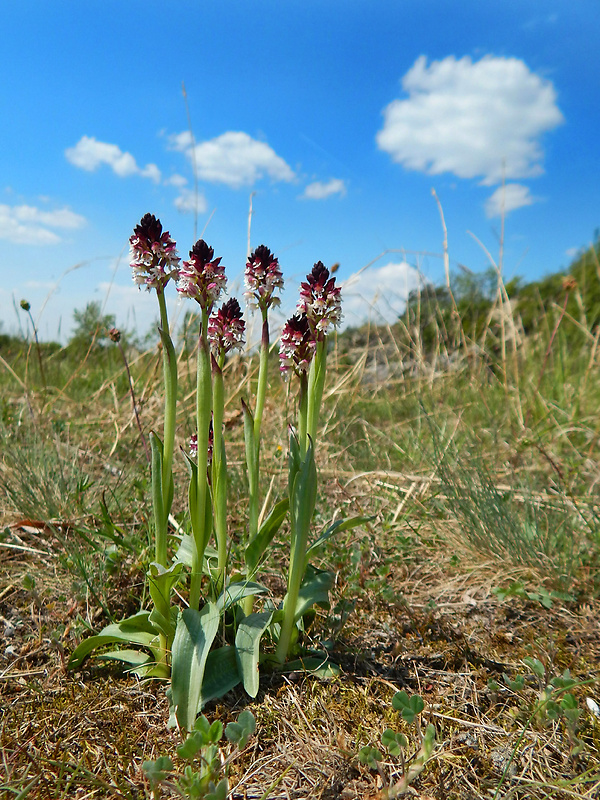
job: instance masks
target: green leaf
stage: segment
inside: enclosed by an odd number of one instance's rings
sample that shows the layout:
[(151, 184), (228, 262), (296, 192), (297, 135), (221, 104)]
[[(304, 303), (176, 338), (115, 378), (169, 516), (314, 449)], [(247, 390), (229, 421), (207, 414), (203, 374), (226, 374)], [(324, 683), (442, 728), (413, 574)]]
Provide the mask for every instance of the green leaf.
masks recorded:
[(249, 576), (253, 575), (261, 562), (268, 547), (284, 520), (289, 508), (289, 498), (285, 498), (277, 503), (273, 508), (268, 516), (263, 522), (254, 538), (247, 547), (245, 551), (245, 559), (248, 569)]
[(338, 665), (328, 660), (327, 653), (320, 656), (305, 656), (285, 663), (280, 669), (281, 672), (295, 672), (302, 671), (315, 677), (323, 679), (337, 677), (341, 674), (341, 670)]
[(149, 663), (153, 663), (150, 655), (140, 650), (124, 649), (100, 654), (96, 657), (100, 660), (115, 660), (124, 662), (136, 668)]
[(400, 757), (402, 748), (406, 748), (408, 744), (406, 737), (401, 733), (397, 733), (388, 727), (384, 732), (381, 738), (381, 742), (391, 755)]
[(309, 567), (304, 581), (300, 589), (296, 606), (295, 615), (296, 620), (302, 617), (313, 605), (317, 604), (323, 607), (329, 607), (329, 593), (334, 584), (335, 578), (332, 573)]
[(424, 702), (419, 695), (412, 695), (410, 698), (404, 690), (399, 691), (401, 692), (396, 693), (392, 699), (392, 705), (395, 710), (401, 712), (402, 716), (409, 724), (413, 722), (416, 717), (424, 710)]
[(374, 516), (358, 516), (345, 520), (339, 520), (329, 525), (311, 545), (307, 548), (307, 558), (334, 534), (349, 530), (374, 519)]
[(149, 612), (143, 612), (119, 623), (114, 623), (105, 627), (101, 633), (90, 637), (81, 642), (71, 655), (68, 665), (68, 669), (77, 669), (88, 655), (101, 646), (118, 643), (135, 644), (149, 648), (156, 657), (152, 647), (158, 645), (158, 632), (149, 621)]
[(369, 746), (365, 746), (359, 751), (358, 756), (360, 762), (369, 766), (373, 770), (377, 770), (378, 766), (378, 762), (383, 760), (383, 754), (376, 748)]
[(545, 678), (545, 669), (543, 664), (538, 659), (530, 657), (523, 658), (523, 663), (530, 667), (530, 668), (537, 677), (541, 678)]
[(180, 727), (191, 730), (201, 705), (201, 692), (207, 658), (218, 630), (220, 615), (218, 607), (209, 601), (200, 612), (191, 608), (184, 609), (179, 618), (172, 649), (171, 703)]
[(167, 774), (173, 771), (174, 767), (172, 760), (167, 756), (161, 756), (154, 761), (145, 761), (142, 765), (142, 769), (151, 785), (152, 789), (154, 790), (159, 782), (163, 781), (167, 776)]
[(226, 588), (216, 601), (217, 606), (221, 612), (225, 611), (238, 602), (248, 596), (253, 596), (263, 594), (267, 591), (263, 585), (248, 581), (243, 581), (241, 582), (233, 583), (226, 587)]
[(210, 651), (206, 663), (200, 698), (200, 708), (204, 707), (209, 701), (220, 698), (237, 685), (241, 679), (238, 669), (235, 646), (226, 646)]
[(300, 536), (306, 540), (313, 516), (316, 501), (317, 483), (317, 475), (313, 447), (311, 443), (304, 459), (301, 463), (294, 478), (292, 491), (290, 495), (290, 505), (292, 532), (294, 538)]
[(240, 713), (236, 722), (232, 722), (227, 725), (225, 729), (225, 736), (231, 743), (237, 745), (241, 750), (245, 747), (249, 739), (254, 733), (256, 729), (256, 722), (254, 716), (250, 710), (246, 709)]
[(148, 575), (149, 589), (154, 606), (149, 619), (165, 636), (170, 646), (175, 634), (174, 622), (178, 617), (172, 613), (171, 602), (171, 597), (173, 589), (180, 580), (183, 564), (177, 562), (167, 569), (158, 563), (154, 562), (150, 564)]
[(236, 633), (235, 646), (238, 668), (241, 675), (245, 691), (254, 699), (257, 695), (259, 687), (259, 667), (260, 639), (271, 622), (273, 614), (269, 611), (263, 611), (249, 614), (241, 622)]

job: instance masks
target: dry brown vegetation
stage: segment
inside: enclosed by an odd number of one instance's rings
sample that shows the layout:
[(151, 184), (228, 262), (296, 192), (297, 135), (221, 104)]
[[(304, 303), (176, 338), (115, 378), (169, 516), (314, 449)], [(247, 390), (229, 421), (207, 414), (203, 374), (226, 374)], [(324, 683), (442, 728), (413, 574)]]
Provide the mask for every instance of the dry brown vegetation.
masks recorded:
[[(318, 459), (320, 472), (319, 523), (340, 514), (372, 514), (372, 522), (331, 542), (319, 558), (337, 573), (331, 612), (320, 611), (307, 636), (326, 643), (341, 671), (338, 677), (318, 680), (301, 673), (264, 675), (256, 702), (237, 689), (204, 710), (210, 719), (233, 720), (244, 706), (253, 709), (257, 732), (231, 767), (232, 798), (375, 798), (400, 779), (400, 760), (386, 757), (377, 772), (360, 763), (357, 753), (365, 745), (377, 745), (386, 726), (405, 732), (408, 760), (419, 748), (417, 727), (404, 723), (390, 701), (401, 688), (425, 699), (421, 725), (434, 724), (437, 742), (432, 756), (405, 795), (438, 800), (600, 797), (600, 721), (585, 699), (598, 700), (599, 634), (597, 490), (598, 466), (597, 370), (589, 371), (590, 351), (570, 373), (558, 357), (545, 366), (544, 384), (539, 386), (540, 351), (519, 351), (519, 384), (468, 357), (446, 374), (417, 370), (414, 376), (373, 382), (373, 336), (357, 356), (345, 358), (341, 342), (329, 380)], [(61, 385), (46, 389), (6, 382), (1, 464), (0, 619), (1, 766), (0, 786), (6, 797), (141, 798), (151, 795), (141, 762), (174, 753), (182, 735), (167, 728), (168, 705), (160, 683), (143, 683), (96, 659), (74, 674), (66, 670), (66, 656), (87, 632), (136, 610), (143, 601), (149, 507), (146, 468), (126, 387), (119, 369), (80, 392), (76, 386), (94, 367), (93, 355)], [(232, 469), (231, 528), (236, 536), (244, 521), (242, 451), (238, 399), (251, 375), (243, 358), (229, 366), (228, 444)], [(285, 427), (294, 403), (274, 377), (264, 440), (265, 463), (270, 464), (263, 488), (276, 495), (285, 481)], [(160, 424), (159, 357), (149, 353), (132, 365), (144, 429)], [(569, 669), (580, 714), (574, 727), (545, 713), (539, 692)], [(182, 358), (178, 443), (190, 434), (186, 405), (193, 405), (191, 367)], [(277, 599), (283, 592), (280, 565), (286, 549), (276, 548), (261, 577)], [(521, 519), (521, 542), (495, 541), (494, 518), (507, 530)], [(113, 547), (100, 507), (102, 496), (124, 546)], [(522, 660), (536, 658), (545, 668), (541, 680)], [(470, 515), (468, 503), (492, 507)], [(510, 687), (518, 675), (525, 676), (523, 688)], [(536, 538), (527, 538), (530, 525), (537, 525)], [(553, 525), (565, 533), (552, 539)]]

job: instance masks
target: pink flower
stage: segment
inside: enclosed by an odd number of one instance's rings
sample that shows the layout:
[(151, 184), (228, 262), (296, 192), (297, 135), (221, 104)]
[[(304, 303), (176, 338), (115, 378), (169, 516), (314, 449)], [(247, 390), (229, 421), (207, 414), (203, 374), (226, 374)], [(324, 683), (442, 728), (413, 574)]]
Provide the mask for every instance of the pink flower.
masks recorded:
[(310, 327), (318, 338), (325, 335), (330, 325), (337, 326), (342, 320), (341, 307), (341, 289), (335, 286), (335, 278), (331, 277), (328, 269), (319, 260), (314, 266), (306, 281), (301, 283), (300, 292), (300, 299), (297, 305), (297, 312), (306, 314)]
[(316, 349), (316, 341), (308, 321), (306, 314), (295, 314), (286, 323), (281, 333), (279, 354), (281, 375), (287, 380), (292, 372), (299, 376), (307, 372)]
[(134, 228), (134, 232), (130, 239), (130, 256), (134, 282), (140, 286), (145, 284), (148, 291), (153, 288), (162, 291), (169, 280), (178, 278), (180, 258), (176, 250), (176, 245), (167, 231), (163, 232), (161, 222), (153, 215), (148, 213), (143, 216), (139, 224)]
[(242, 313), (237, 299), (231, 298), (215, 313), (210, 317), (208, 328), (208, 337), (213, 355), (217, 358), (233, 349), (241, 349), (244, 343), (245, 322), (242, 318)]
[(181, 295), (196, 300), (201, 306), (203, 310), (209, 313), (225, 288), (226, 282), (224, 267), (220, 264), (221, 258), (213, 259), (214, 251), (204, 240), (199, 239), (190, 252), (190, 257), (188, 261), (184, 261), (179, 271), (177, 290)]
[(284, 283), (278, 260), (265, 245), (261, 245), (256, 248), (247, 261), (245, 273), (245, 282), (247, 289), (244, 296), (250, 308), (263, 311), (272, 306), (280, 305), (280, 298), (273, 295), (275, 289), (281, 290)]

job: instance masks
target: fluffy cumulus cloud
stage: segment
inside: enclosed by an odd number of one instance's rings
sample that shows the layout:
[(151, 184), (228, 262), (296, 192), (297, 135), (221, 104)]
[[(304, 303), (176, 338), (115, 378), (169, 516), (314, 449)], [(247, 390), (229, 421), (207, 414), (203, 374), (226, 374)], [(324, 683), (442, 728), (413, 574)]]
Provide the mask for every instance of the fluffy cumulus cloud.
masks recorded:
[(139, 176), (149, 179), (158, 184), (161, 179), (161, 173), (158, 167), (151, 163), (142, 168), (137, 163), (132, 153), (122, 151), (117, 145), (98, 141), (93, 137), (83, 136), (75, 146), (66, 150), (65, 155), (68, 161), (75, 166), (81, 169), (92, 172), (96, 170), (102, 165), (108, 165), (118, 177)]
[(221, 183), (236, 189), (246, 186), (251, 186), (264, 177), (268, 177), (274, 182), (290, 182), (295, 179), (295, 174), (285, 161), (266, 143), (254, 139), (244, 132), (229, 131), (211, 140), (199, 143), (194, 146), (188, 133), (183, 133), (171, 137), (171, 144), (173, 148), (186, 153), (197, 170), (199, 179), (212, 183)]
[(485, 203), (485, 211), (488, 218), (499, 217), (519, 208), (530, 205), (536, 202), (536, 198), (531, 195), (529, 187), (515, 183), (511, 183), (498, 187)]
[(434, 174), (451, 173), (460, 178), (478, 178), (485, 186), (499, 183), (504, 175), (507, 179), (519, 179), (537, 176), (542, 173), (543, 150), (540, 141), (543, 134), (555, 128), (564, 121), (557, 104), (556, 92), (552, 83), (536, 74), (520, 59), (487, 56), (476, 62), (469, 57), (458, 59), (452, 56), (428, 64), (425, 56), (420, 56), (402, 79), (402, 88), (408, 97), (392, 101), (383, 111), (384, 125), (377, 135), (377, 145), (405, 168)]
[(336, 194), (343, 196), (346, 194), (346, 186), (343, 180), (333, 178), (327, 182), (316, 181), (308, 185), (305, 189), (304, 193), (301, 195), (302, 199), (319, 200), (325, 199)]
[(52, 211), (44, 210), (28, 205), (11, 206), (0, 204), (0, 238), (16, 244), (37, 245), (47, 245), (56, 244), (61, 241), (61, 236), (54, 230), (72, 230), (80, 228), (87, 223), (85, 218), (67, 208), (57, 209)]
[(404, 310), (410, 291), (423, 284), (423, 279), (415, 268), (403, 260), (402, 262), (392, 262), (380, 267), (371, 267), (354, 274), (342, 285), (342, 301), (345, 324), (353, 326), (371, 320), (376, 323), (393, 323)]

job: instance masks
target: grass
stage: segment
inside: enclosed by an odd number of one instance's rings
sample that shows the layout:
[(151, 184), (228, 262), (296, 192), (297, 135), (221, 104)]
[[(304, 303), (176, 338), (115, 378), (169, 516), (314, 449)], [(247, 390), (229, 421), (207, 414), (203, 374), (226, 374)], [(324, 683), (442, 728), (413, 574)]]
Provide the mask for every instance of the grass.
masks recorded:
[[(567, 327), (522, 339), (516, 348), (502, 341), (492, 357), (462, 333), (448, 346), (448, 332), (438, 332), (429, 351), (402, 321), (393, 328), (340, 337), (331, 355), (318, 456), (322, 485), (315, 528), (335, 515), (373, 515), (369, 525), (331, 539), (315, 561), (336, 571), (332, 610), (320, 612), (307, 635), (328, 648), (343, 670), (338, 678), (317, 681), (299, 673), (264, 677), (253, 709), (258, 730), (248, 749), (232, 765), (231, 783), (238, 796), (284, 798), (374, 798), (398, 778), (399, 764), (389, 758), (376, 773), (358, 761), (358, 750), (377, 743), (386, 727), (405, 730), (409, 755), (420, 747), (416, 733), (392, 710), (391, 699), (400, 687), (425, 699), (423, 722), (436, 726), (436, 751), (412, 786), (422, 798), (594, 798), (600, 790), (600, 721), (586, 705), (587, 696), (599, 700), (598, 590), (600, 382), (593, 331), (571, 352)], [(148, 474), (123, 364), (115, 349), (95, 348), (79, 354), (42, 348), (44, 386), (36, 356), (21, 347), (4, 352), (0, 439), (0, 613), (4, 631), (1, 653), (0, 789), (9, 797), (151, 797), (141, 764), (160, 755), (175, 756), (180, 734), (167, 729), (168, 707), (161, 685), (141, 683), (97, 660), (75, 675), (65, 672), (66, 655), (86, 633), (136, 610), (145, 600), (144, 572), (150, 556)], [(244, 454), (239, 402), (247, 381), (256, 379), (256, 365), (237, 357), (228, 363), (227, 442), (231, 468), (230, 509), (233, 560), (243, 540)], [(295, 402), (273, 368), (263, 436), (264, 493), (278, 494), (286, 482), (285, 429)], [(160, 353), (152, 349), (129, 358), (144, 433), (161, 428)], [(523, 659), (542, 663), (545, 683), (570, 671), (578, 714), (575, 726), (539, 712), (540, 680)], [(178, 445), (185, 446), (193, 416), (193, 356), (180, 352), (181, 401), (177, 422)], [(239, 689), (205, 710), (210, 719), (232, 720), (249, 701)], [(275, 566), (285, 550), (276, 548), (261, 577), (278, 601), (285, 590)], [(176, 485), (184, 486), (184, 459), (177, 460)], [(185, 499), (176, 495), (173, 513), (178, 518)]]

